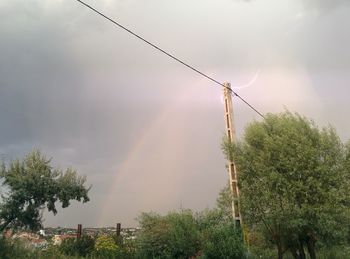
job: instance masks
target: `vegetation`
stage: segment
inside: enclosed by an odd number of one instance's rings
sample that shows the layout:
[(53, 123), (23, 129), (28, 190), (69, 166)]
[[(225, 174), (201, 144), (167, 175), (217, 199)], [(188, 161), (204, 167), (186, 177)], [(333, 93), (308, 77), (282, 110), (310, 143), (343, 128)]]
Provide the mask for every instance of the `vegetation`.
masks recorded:
[(296, 258), (306, 258), (306, 249), (311, 259), (316, 258), (316, 251), (317, 245), (333, 245), (345, 243), (349, 227), (349, 185), (350, 181), (349, 164), (349, 148), (342, 144), (334, 129), (330, 127), (320, 129), (311, 121), (297, 114), (285, 113), (277, 115), (269, 114), (263, 122), (253, 122), (246, 128), (243, 140), (236, 145), (225, 141), (223, 146), (226, 156), (235, 161), (238, 169), (240, 188), (240, 203), (244, 221), (249, 227), (251, 232), (258, 232), (264, 235), (266, 241), (270, 241), (276, 246), (279, 259), (288, 251)]
[(195, 255), (199, 251), (200, 245), (200, 235), (194, 218), (191, 211), (182, 211), (181, 213), (173, 212), (165, 216), (161, 216), (155, 213), (142, 213), (139, 219), (141, 230), (138, 243), (139, 253), (140, 257), (145, 258), (189, 258)]
[(15, 229), (18, 228), (27, 228), (33, 230), (39, 229), (42, 225), (42, 221), (40, 211), (45, 208), (56, 214), (56, 202), (60, 202), (63, 208), (70, 206), (70, 200), (74, 200), (86, 202), (89, 201), (88, 194), (89, 188), (85, 187), (85, 177), (79, 177), (74, 169), (68, 168), (65, 172), (51, 167), (50, 160), (45, 158), (39, 151), (33, 151), (26, 156), (23, 160), (17, 160), (13, 161), (8, 165), (2, 164), (0, 168), (0, 178), (4, 190), (6, 190), (6, 195), (2, 195), (2, 203), (0, 203), (0, 233), (7, 228)]
[(140, 258), (233, 258), (244, 258), (246, 251), (240, 229), (234, 226), (231, 220), (219, 209), (207, 210), (200, 213), (194, 214), (189, 210), (183, 210), (179, 212), (171, 212), (164, 216), (154, 213), (144, 213), (139, 217), (139, 221), (141, 228), (141, 232), (138, 238), (138, 250)]
[(24, 247), (23, 243), (11, 241), (5, 238), (0, 238), (0, 258), (3, 259), (9, 259), (16, 258), (21, 259), (30, 258), (34, 253), (30, 250)]
[(113, 238), (114, 237), (108, 236), (103, 235), (98, 237), (97, 238), (95, 244), (96, 255), (99, 255), (99, 257), (113, 257), (113, 255), (115, 255), (118, 248)]
[(59, 249), (63, 254), (73, 256), (79, 256), (83, 257), (88, 255), (92, 253), (94, 251), (95, 245), (95, 239), (89, 236), (83, 235), (82, 237), (78, 239), (74, 238), (68, 238), (62, 241), (61, 246), (60, 244)]
[[(0, 258), (60, 258), (64, 259), (83, 258), (139, 259), (148, 258), (200, 258), (204, 259), (217, 258), (268, 259), (272, 258), (303, 259), (309, 258), (332, 259), (350, 258), (350, 143), (346, 145), (341, 142), (334, 129), (330, 127), (320, 129), (311, 121), (299, 115), (286, 112), (278, 115), (269, 114), (264, 121), (251, 123), (246, 129), (242, 140), (236, 145), (225, 140), (223, 144), (223, 150), (227, 157), (234, 160), (238, 169), (240, 193), (240, 206), (243, 220), (245, 243), (243, 241), (242, 229), (234, 225), (231, 211), (232, 197), (228, 184), (218, 195), (216, 207), (195, 213), (189, 210), (183, 210), (162, 215), (153, 212), (141, 214), (138, 219), (140, 231), (132, 240), (120, 236), (103, 236), (75, 238), (64, 240), (60, 246), (49, 245), (46, 249), (33, 249), (16, 240), (0, 238)], [(24, 228), (35, 229), (41, 225), (39, 210), (45, 207), (56, 213), (55, 202), (60, 201), (65, 208), (71, 199), (87, 201), (88, 190), (84, 185), (85, 179), (77, 176), (74, 170), (67, 169), (65, 173), (51, 168), (50, 161), (44, 158), (39, 152), (35, 151), (27, 156), (23, 161), (15, 161), (1, 169), (1, 177), (4, 186), (8, 191), (0, 207), (0, 222), (2, 228)]]
[(242, 235), (241, 231), (231, 223), (226, 224), (222, 224), (214, 225), (206, 230), (206, 235), (203, 244), (203, 258), (213, 259), (222, 258), (240, 259), (243, 258), (246, 252), (246, 248), (244, 247)]

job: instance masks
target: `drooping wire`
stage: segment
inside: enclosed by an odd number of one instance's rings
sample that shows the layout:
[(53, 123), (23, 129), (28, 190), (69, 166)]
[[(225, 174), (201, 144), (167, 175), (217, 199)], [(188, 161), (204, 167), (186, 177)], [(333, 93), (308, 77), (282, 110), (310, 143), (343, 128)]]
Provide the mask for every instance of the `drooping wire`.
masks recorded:
[(242, 97), (239, 95), (229, 87), (215, 79), (211, 77), (197, 69), (183, 61), (166, 51), (137, 34), (119, 23), (113, 19), (102, 13), (90, 5), (80, 0), (75, 0), (96, 13), (111, 22), (115, 25), (126, 31), (142, 41), (156, 49), (169, 57), (185, 66), (195, 72), (215, 83), (219, 85), (228, 89), (231, 93), (233, 97), (235, 96), (237, 97), (247, 105), (254, 111), (263, 118), (265, 119), (265, 117), (255, 108), (250, 104)]

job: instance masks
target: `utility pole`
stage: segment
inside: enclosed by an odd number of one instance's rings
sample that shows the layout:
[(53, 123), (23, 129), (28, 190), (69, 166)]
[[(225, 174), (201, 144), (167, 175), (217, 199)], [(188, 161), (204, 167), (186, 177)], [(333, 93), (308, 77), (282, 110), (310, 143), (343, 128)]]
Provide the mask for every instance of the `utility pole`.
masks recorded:
[(118, 238), (121, 234), (121, 223), (117, 223), (116, 226), (116, 236), (118, 236)]
[[(230, 187), (233, 199), (232, 202), (232, 213), (234, 221), (236, 226), (241, 226), (241, 216), (239, 206), (239, 191), (237, 181), (237, 174), (236, 167), (233, 160), (229, 159), (227, 163), (228, 163), (228, 168), (230, 184)], [(233, 115), (232, 94), (231, 87), (230, 83), (226, 82), (225, 81), (223, 89), (224, 99), (225, 112), (226, 130), (226, 134), (227, 138), (231, 143), (235, 143), (235, 130), (233, 122)]]
[(77, 233), (77, 239), (80, 239), (82, 235), (82, 225), (80, 224), (78, 224)]

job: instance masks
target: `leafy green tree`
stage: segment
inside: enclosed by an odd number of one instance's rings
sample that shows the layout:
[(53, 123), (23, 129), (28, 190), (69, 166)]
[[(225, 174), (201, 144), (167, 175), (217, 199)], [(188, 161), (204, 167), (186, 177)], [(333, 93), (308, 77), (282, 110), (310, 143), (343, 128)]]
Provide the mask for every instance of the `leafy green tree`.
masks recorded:
[(306, 258), (304, 248), (306, 247), (311, 258), (316, 258), (316, 242), (322, 242), (330, 244), (340, 242), (344, 237), (349, 221), (348, 213), (349, 209), (349, 166), (346, 170), (346, 163), (349, 159), (346, 154), (346, 149), (332, 127), (320, 129), (311, 121), (297, 114), (286, 112), (278, 115), (268, 114), (263, 122), (252, 122), (245, 130), (243, 140), (235, 146), (226, 140), (223, 144), (223, 150), (228, 158), (234, 159), (238, 169), (241, 208), (244, 222), (256, 230), (262, 231), (268, 239), (277, 246), (278, 258), (282, 258), (285, 251), (290, 250), (295, 258)]
[(139, 258), (189, 258), (197, 254), (200, 248), (200, 234), (197, 227), (195, 219), (191, 211), (186, 210), (179, 213), (175, 212), (169, 213), (165, 216), (161, 216), (155, 213), (142, 213), (138, 220), (141, 227), (141, 231), (138, 238), (139, 248)]
[[(348, 142), (346, 145), (346, 150), (345, 167), (345, 171), (348, 173), (346, 174), (350, 174), (350, 141), (348, 141)], [(348, 187), (344, 189), (345, 196), (350, 194), (350, 177), (347, 177), (346, 180), (347, 180), (344, 184), (345, 187)], [(348, 214), (347, 212), (348, 218), (349, 223), (350, 221), (350, 203), (348, 199), (347, 202), (344, 202), (344, 207), (345, 205), (348, 209)], [(350, 246), (350, 224), (347, 229), (347, 245)], [(350, 248), (349, 249), (350, 251)]]
[(85, 202), (89, 201), (88, 194), (89, 188), (85, 187), (86, 178), (77, 175), (76, 171), (70, 168), (66, 169), (65, 172), (58, 169), (54, 169), (50, 164), (51, 160), (46, 158), (38, 151), (33, 151), (26, 156), (23, 160), (15, 160), (6, 165), (3, 163), (0, 169), (0, 179), (2, 183), (3, 190), (2, 201), (0, 205), (0, 232), (7, 228), (27, 228), (36, 230), (42, 226), (41, 210), (46, 208), (55, 214), (57, 213), (56, 202), (60, 202), (63, 208), (69, 207), (71, 199)]
[(231, 224), (233, 220), (232, 213), (232, 195), (229, 184), (228, 182), (224, 187), (219, 193), (216, 202), (216, 206), (212, 209), (206, 209), (202, 211), (196, 213), (196, 220), (200, 231), (205, 231), (216, 225)]
[(224, 220), (226, 222), (232, 222), (233, 218), (232, 211), (232, 201), (233, 199), (232, 194), (229, 183), (227, 183), (224, 188), (220, 191), (218, 197), (216, 201), (216, 205), (218, 210), (221, 214), (222, 216), (222, 220)]
[(240, 228), (235, 227), (232, 219), (231, 194), (228, 184), (219, 194), (217, 201), (217, 207), (212, 209), (206, 209), (196, 214), (196, 222), (201, 235), (201, 246), (200, 253), (202, 254), (202, 258), (244, 258), (245, 248)]
[(235, 227), (234, 223), (232, 222), (218, 225), (214, 225), (206, 230), (208, 234), (205, 241), (203, 245), (203, 258), (214, 259), (225, 259), (223, 258), (239, 259), (244, 258), (245, 253), (245, 249), (241, 232), (239, 228)]
[(204, 233), (209, 229), (214, 226), (233, 222), (231, 221), (226, 221), (226, 219), (223, 215), (222, 211), (216, 208), (212, 209), (206, 209), (202, 211), (196, 213), (195, 217), (198, 228), (200, 232)]

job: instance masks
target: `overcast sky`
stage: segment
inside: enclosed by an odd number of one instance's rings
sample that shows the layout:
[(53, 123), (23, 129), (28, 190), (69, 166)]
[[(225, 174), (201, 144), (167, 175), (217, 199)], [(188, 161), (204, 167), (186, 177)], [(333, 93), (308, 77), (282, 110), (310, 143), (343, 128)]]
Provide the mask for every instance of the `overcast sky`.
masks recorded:
[[(228, 179), (220, 144), (224, 131), (223, 105), (221, 101), (222, 88), (177, 63), (98, 16), (74, 0), (0, 0), (0, 156), (6, 160), (21, 157), (34, 148), (38, 148), (62, 168), (70, 166), (76, 168), (80, 174), (85, 174), (92, 187), (90, 194), (91, 201), (86, 204), (73, 203), (71, 207), (60, 211), (56, 217), (45, 214), (45, 226), (74, 226), (80, 222), (85, 226), (106, 226), (121, 222), (123, 226), (135, 226), (135, 219), (141, 211), (155, 211), (163, 213), (181, 208), (200, 210), (214, 205), (218, 193)], [(89, 4), (168, 51), (222, 82), (227, 81), (261, 113), (280, 112), (288, 109), (314, 119), (319, 126), (334, 125), (344, 142), (350, 138), (349, 103), (350, 71), (350, 0), (220, 0), (102, 0), (98, 1), (86, 0)], [(235, 99), (235, 122), (239, 138), (247, 123), (261, 118), (240, 101)]]

